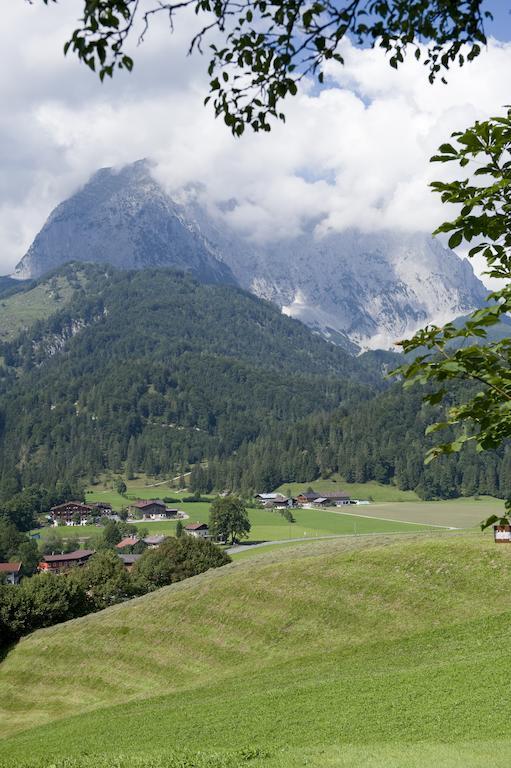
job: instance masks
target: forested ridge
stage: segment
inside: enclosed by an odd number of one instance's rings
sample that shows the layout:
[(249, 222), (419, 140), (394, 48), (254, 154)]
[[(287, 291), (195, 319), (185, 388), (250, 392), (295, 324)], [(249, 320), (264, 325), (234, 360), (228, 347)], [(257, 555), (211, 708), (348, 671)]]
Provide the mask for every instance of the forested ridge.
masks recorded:
[(460, 452), (439, 458), (427, 465), (423, 462), (425, 453), (434, 443), (435, 435), (425, 436), (426, 427), (440, 417), (441, 411), (423, 403), (424, 389), (403, 390), (400, 384), (394, 384), (387, 391), (375, 394), (373, 398), (344, 404), (332, 412), (316, 413), (284, 428), (277, 425), (251, 443), (245, 443), (231, 458), (211, 460), (208, 465), (194, 468), (191, 479), (193, 491), (207, 492), (215, 488), (236, 488), (247, 493), (254, 489), (271, 489), (287, 482), (311, 482), (318, 477), (327, 478), (337, 474), (349, 482), (363, 483), (370, 480), (394, 484), (403, 490), (413, 490), (426, 500), (486, 494), (504, 498), (511, 495), (511, 446), (479, 454), (469, 444)]
[(106, 470), (122, 473), (178, 474), (192, 467), (193, 490), (231, 489), (246, 492), (272, 488), (286, 481), (308, 481), (336, 473), (357, 483), (372, 479), (416, 490), (424, 499), (486, 492), (503, 496), (511, 492), (511, 456), (507, 449), (480, 457), (469, 450), (424, 466), (423, 457), (433, 438), (424, 436), (427, 425), (438, 419), (438, 411), (423, 404), (420, 388), (407, 391), (385, 379), (385, 373), (395, 365), (395, 355), (374, 352), (355, 358), (310, 332), (305, 326), (284, 316), (273, 306), (235, 287), (199, 284), (188, 275), (170, 270), (123, 272), (92, 266), (63, 268), (76, 291), (67, 307), (0, 348), (0, 499), (26, 486), (93, 480)]
[(152, 474), (174, 471), (208, 458), (228, 456), (275, 424), (287, 425), (318, 411), (331, 411), (344, 402), (371, 397), (375, 387), (382, 387), (381, 362), (377, 358), (360, 361), (315, 336), (299, 323), (283, 316), (275, 307), (233, 287), (201, 285), (188, 276), (169, 270), (119, 272), (87, 267), (88, 283), (78, 282), (73, 300), (65, 309), (48, 320), (41, 321), (14, 341), (0, 346), (4, 363), (0, 371), (0, 459), (3, 477), (11, 488), (13, 475), (20, 486), (82, 476), (89, 480), (105, 470), (122, 471), (125, 465)]

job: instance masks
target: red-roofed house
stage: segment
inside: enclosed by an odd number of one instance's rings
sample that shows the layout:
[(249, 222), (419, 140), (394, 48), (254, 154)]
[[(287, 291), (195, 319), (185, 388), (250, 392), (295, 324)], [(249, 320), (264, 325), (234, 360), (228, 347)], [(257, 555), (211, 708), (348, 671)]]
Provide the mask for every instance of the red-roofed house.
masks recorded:
[(15, 585), (19, 584), (21, 577), (22, 562), (15, 562), (13, 563), (0, 563), (0, 583), (3, 582), (9, 584)]
[(209, 526), (205, 523), (198, 522), (189, 524), (184, 527), (184, 531), (189, 535), (193, 536), (197, 538), (207, 538), (209, 535)]
[(135, 536), (128, 536), (123, 539), (116, 544), (116, 548), (120, 550), (123, 549), (133, 547), (139, 543), (140, 539)]

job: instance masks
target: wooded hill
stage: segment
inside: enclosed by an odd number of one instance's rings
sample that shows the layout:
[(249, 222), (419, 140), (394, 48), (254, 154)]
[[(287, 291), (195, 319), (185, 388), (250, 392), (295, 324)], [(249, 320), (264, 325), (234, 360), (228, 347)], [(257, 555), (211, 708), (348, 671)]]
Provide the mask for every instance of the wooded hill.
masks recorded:
[[(336, 472), (358, 482), (374, 479), (417, 490), (425, 498), (481, 493), (505, 495), (511, 490), (511, 455), (490, 454), (482, 459), (469, 452), (423, 467), (423, 457), (429, 440), (424, 435), (425, 426), (436, 418), (433, 410), (422, 405), (420, 391), (404, 392), (398, 384), (391, 385), (383, 376), (396, 363), (396, 355), (375, 352), (355, 358), (318, 337), (300, 323), (284, 316), (272, 305), (232, 286), (201, 285), (189, 276), (172, 270), (117, 271), (96, 266), (69, 265), (48, 279), (71, 286), (73, 291), (65, 306), (0, 346), (0, 500), (22, 486), (83, 478), (89, 482), (107, 469), (129, 475), (138, 470), (148, 474), (179, 473), (203, 462), (192, 474), (194, 490), (230, 488), (245, 491), (269, 489), (287, 481), (307, 481)], [(24, 302), (40, 284), (24, 287)], [(16, 312), (13, 296), (6, 298), (8, 312)]]
[(315, 336), (301, 324), (284, 316), (274, 307), (236, 288), (199, 284), (187, 275), (167, 270), (124, 272), (88, 267), (81, 266), (72, 301), (62, 310), (0, 346), (3, 365), (0, 371), (0, 461), (3, 479), (16, 477), (20, 484), (45, 482), (80, 475), (90, 478), (105, 470), (141, 469), (150, 474), (173, 471), (210, 457), (226, 457), (277, 424), (287, 425), (318, 411), (330, 412), (341, 404), (368, 398), (382, 382), (378, 358), (358, 360)]

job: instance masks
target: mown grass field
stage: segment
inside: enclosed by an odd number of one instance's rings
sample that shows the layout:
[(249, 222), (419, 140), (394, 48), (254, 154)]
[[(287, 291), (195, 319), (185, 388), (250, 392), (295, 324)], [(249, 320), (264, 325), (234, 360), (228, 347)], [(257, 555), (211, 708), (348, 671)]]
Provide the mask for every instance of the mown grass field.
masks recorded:
[(354, 508), (356, 513), (382, 519), (391, 518), (396, 520), (433, 525), (440, 525), (458, 528), (478, 528), (481, 521), (493, 514), (502, 514), (504, 510), (504, 501), (486, 495), (476, 498), (460, 498), (442, 501), (432, 501), (388, 503), (377, 503)]
[(11, 767), (106, 768), (207, 768), (327, 766), (390, 768), (508, 766), (511, 759), (511, 739), (507, 734), (506, 716), (511, 698), (505, 672), (505, 650), (511, 642), (511, 548), (494, 545), (489, 535), (440, 533), (433, 536), (363, 537), (304, 544), (231, 565), (91, 616), (33, 634), (20, 642), (0, 664), (0, 765)]
[[(381, 520), (377, 518), (358, 516), (350, 514), (339, 514), (333, 511), (314, 509), (303, 509), (293, 510), (296, 523), (288, 523), (278, 512), (265, 510), (249, 509), (248, 511), (252, 526), (247, 542), (268, 541), (280, 541), (288, 539), (301, 539), (319, 536), (401, 532), (410, 532), (422, 530), (430, 530), (430, 526), (421, 524), (409, 524), (405, 522)], [(183, 522), (208, 522), (210, 502), (181, 503), (177, 506), (189, 515), (189, 520)], [(59, 528), (58, 532), (63, 536), (78, 536), (82, 540), (87, 539), (87, 545), (92, 544), (101, 534), (101, 526), (79, 526), (81, 527)], [(149, 521), (135, 524), (137, 528), (147, 530), (152, 534), (174, 535), (177, 521)], [(37, 531), (42, 538), (46, 538), (54, 528), (46, 527)]]

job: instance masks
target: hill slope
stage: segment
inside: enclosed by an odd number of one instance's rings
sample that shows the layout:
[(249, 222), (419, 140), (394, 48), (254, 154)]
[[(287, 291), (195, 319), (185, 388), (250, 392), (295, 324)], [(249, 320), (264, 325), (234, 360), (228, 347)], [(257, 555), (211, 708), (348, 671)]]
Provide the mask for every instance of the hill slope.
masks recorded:
[[(252, 759), (253, 765), (378, 766), (425, 766), (442, 757), (444, 766), (504, 766), (511, 755), (511, 739), (498, 730), (499, 748), (495, 747), (495, 716), (509, 705), (508, 685), (493, 652), (511, 640), (510, 560), (508, 550), (481, 536), (421, 536), (316, 544), (220, 569), (92, 616), (38, 632), (20, 642), (0, 664), (0, 732), (5, 738), (19, 730), (24, 731), (0, 743), (0, 765), (46, 765), (44, 758), (75, 760), (65, 766), (144, 764), (148, 766), (239, 766)], [(175, 751), (217, 756), (181, 762), (174, 759)]]

